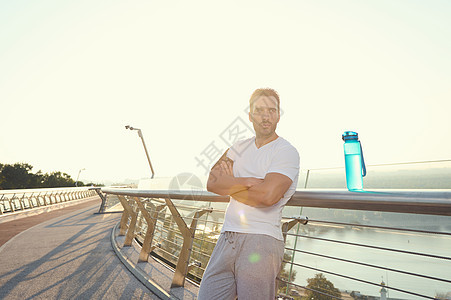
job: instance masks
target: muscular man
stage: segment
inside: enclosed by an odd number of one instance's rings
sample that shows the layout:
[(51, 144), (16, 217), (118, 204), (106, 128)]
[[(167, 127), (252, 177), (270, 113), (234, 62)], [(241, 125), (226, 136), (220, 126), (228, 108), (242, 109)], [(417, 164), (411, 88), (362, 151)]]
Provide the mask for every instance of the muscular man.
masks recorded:
[(258, 89), (251, 95), (249, 118), (255, 130), (255, 137), (237, 142), (226, 152), (212, 168), (207, 185), (207, 190), (222, 195), (230, 195), (230, 201), (227, 208), (221, 233), (202, 279), (198, 296), (198, 300), (219, 299), (270, 299), (275, 299), (275, 280), (280, 268), (283, 257), (284, 247), (281, 225), (282, 209), (296, 189), (299, 171), (299, 156), (297, 150), (287, 141), (277, 135), (275, 131), (280, 118), (280, 101), (277, 92), (272, 89)]

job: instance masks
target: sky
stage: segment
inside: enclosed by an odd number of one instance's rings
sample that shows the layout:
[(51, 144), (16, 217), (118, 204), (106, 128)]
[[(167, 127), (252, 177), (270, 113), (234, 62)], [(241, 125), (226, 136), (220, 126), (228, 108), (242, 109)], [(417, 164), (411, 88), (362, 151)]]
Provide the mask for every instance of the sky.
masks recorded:
[(300, 153), (302, 170), (344, 166), (342, 133), (347, 130), (358, 131), (367, 165), (451, 159), (451, 2), (410, 0), (338, 1), (268, 0), (250, 1), (149, 1), (20, 1), (0, 0), (0, 163), (27, 162), (42, 172), (63, 171), (76, 179), (81, 169), (80, 180), (102, 182), (147, 178), (151, 174), (138, 132), (124, 129), (126, 124), (141, 129), (157, 177), (171, 177), (181, 173), (192, 173), (201, 176), (235, 138), (253, 135), (247, 113), (249, 97), (256, 88), (269, 87), (276, 89), (280, 96), (282, 114), (277, 133), (296, 147)]

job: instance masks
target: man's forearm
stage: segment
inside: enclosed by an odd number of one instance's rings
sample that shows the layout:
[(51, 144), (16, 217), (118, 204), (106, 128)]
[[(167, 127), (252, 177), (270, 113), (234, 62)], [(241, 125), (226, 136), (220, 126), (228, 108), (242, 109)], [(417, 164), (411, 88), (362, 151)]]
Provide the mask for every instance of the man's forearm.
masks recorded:
[(247, 182), (246, 178), (239, 177), (235, 177), (230, 175), (224, 174), (219, 174), (219, 172), (212, 172), (208, 180), (207, 187), (208, 191), (216, 193), (220, 195), (230, 195), (238, 192), (247, 190), (248, 188)]
[(233, 174), (233, 162), (225, 160), (226, 161), (220, 161), (212, 168), (207, 184), (207, 190), (221, 195), (231, 195), (240, 192), (245, 191), (250, 188), (263, 182), (263, 179), (260, 179), (252, 177), (235, 177)]
[(266, 203), (265, 198), (266, 198), (264, 193), (255, 188), (251, 188), (249, 189), (248, 189), (236, 192), (230, 195), (232, 197), (236, 200), (244, 204), (254, 207), (261, 208), (271, 206)]
[(291, 180), (283, 175), (270, 173), (266, 176), (264, 181), (261, 182), (261, 184), (257, 184), (244, 191), (240, 191), (232, 194), (231, 196), (236, 200), (247, 205), (255, 207), (268, 207), (273, 205), (282, 199), (285, 193), (288, 189), (291, 184)]

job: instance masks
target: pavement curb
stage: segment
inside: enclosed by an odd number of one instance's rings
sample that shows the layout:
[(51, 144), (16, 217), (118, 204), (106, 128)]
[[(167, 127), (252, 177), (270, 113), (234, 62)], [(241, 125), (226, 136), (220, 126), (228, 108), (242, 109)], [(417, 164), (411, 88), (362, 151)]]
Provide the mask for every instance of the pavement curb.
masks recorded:
[(126, 256), (121, 253), (121, 250), (116, 242), (115, 235), (116, 237), (116, 231), (120, 224), (119, 221), (113, 228), (111, 234), (111, 242), (113, 249), (117, 256), (126, 268), (142, 283), (153, 293), (161, 299), (167, 300), (174, 299), (171, 295), (164, 290), (157, 284), (146, 274), (138, 268), (137, 269), (136, 264), (129, 260)]

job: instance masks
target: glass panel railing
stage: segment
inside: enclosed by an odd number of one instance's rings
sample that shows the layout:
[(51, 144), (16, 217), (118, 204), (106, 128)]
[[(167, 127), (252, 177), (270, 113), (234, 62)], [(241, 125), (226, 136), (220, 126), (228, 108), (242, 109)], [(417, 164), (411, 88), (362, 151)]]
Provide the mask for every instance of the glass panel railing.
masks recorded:
[[(451, 189), (451, 160), (443, 160), (437, 161), (375, 165), (371, 165), (367, 166), (367, 175), (363, 178), (364, 189)], [(300, 173), (297, 189), (309, 188), (346, 188), (346, 184), (345, 169), (343, 168), (317, 169), (305, 170)]]
[[(284, 283), (282, 293), (297, 299), (308, 294), (314, 286), (308, 282), (321, 274), (339, 290), (339, 298), (358, 297), (368, 297), (362, 299), (376, 299), (381, 296), (381, 282), (384, 282), (387, 297), (401, 299), (431, 299), (445, 295), (451, 291), (451, 280), (449, 271), (451, 267), (451, 224), (449, 216), (435, 216), (351, 210), (311, 208), (303, 208), (302, 214), (309, 216), (309, 223), (305, 225), (297, 225), (287, 234), (286, 249), (287, 256), (284, 266), (285, 274), (290, 274), (289, 281), (295, 285)], [(286, 207), (287, 215), (296, 208)], [(327, 293), (334, 295), (332, 287)]]
[[(295, 299), (310, 298), (324, 294), (332, 299), (376, 299), (384, 297), (394, 299), (445, 299), (451, 290), (451, 280), (449, 273), (451, 266), (451, 223), (450, 190), (433, 192), (429, 191), (405, 191), (377, 193), (368, 201), (381, 204), (370, 211), (364, 194), (330, 190), (298, 191), (298, 198), (288, 203), (283, 212), (283, 228), (291, 228), (286, 235), (286, 247), (283, 266), (278, 282), (278, 296)], [(151, 235), (149, 242), (151, 254), (173, 268), (179, 268), (180, 261), (186, 263), (186, 276), (199, 284), (224, 221), (224, 211), (227, 204), (225, 199), (206, 193), (199, 195), (198, 201), (180, 200), (189, 198), (191, 191), (180, 192), (169, 203), (165, 191), (158, 192), (114, 189), (105, 188), (104, 192), (123, 196), (134, 212), (127, 218), (129, 225), (120, 223), (127, 232), (133, 227), (133, 236), (146, 247), (144, 240)], [(437, 209), (429, 209), (431, 215), (423, 214), (425, 210), (411, 210), (410, 205), (426, 207), (433, 206)], [(138, 209), (140, 202), (152, 217), (143, 221), (143, 210)], [(147, 233), (147, 222), (155, 222), (155, 233)], [(196, 222), (194, 236), (187, 234), (184, 226), (190, 227)], [(205, 207), (213, 208), (210, 213), (198, 214)], [(191, 254), (184, 260), (180, 260), (187, 248)], [(132, 225), (133, 214), (138, 214), (136, 227)], [(295, 223), (306, 218), (290, 218), (308, 216), (308, 222)], [(138, 195), (157, 198), (137, 198)], [(354, 204), (348, 208), (348, 201)], [(304, 204), (301, 197), (306, 197)], [(181, 218), (186, 225), (180, 223)], [(157, 206), (162, 210), (156, 211)]]
[[(443, 160), (439, 161), (433, 161), (371, 165), (367, 165), (367, 176), (363, 178), (364, 189), (447, 189), (451, 188), (451, 160)], [(312, 188), (331, 188), (346, 189), (346, 180), (344, 167), (338, 167), (336, 168), (310, 169), (301, 169), (298, 180), (297, 189)], [(192, 189), (194, 193), (200, 190), (205, 190), (207, 177), (198, 177), (190, 173), (185, 173), (174, 177), (166, 177), (150, 179), (142, 179), (138, 186), (139, 189), (160, 190), (179, 190)], [(190, 176), (196, 179), (194, 183), (189, 180)]]

